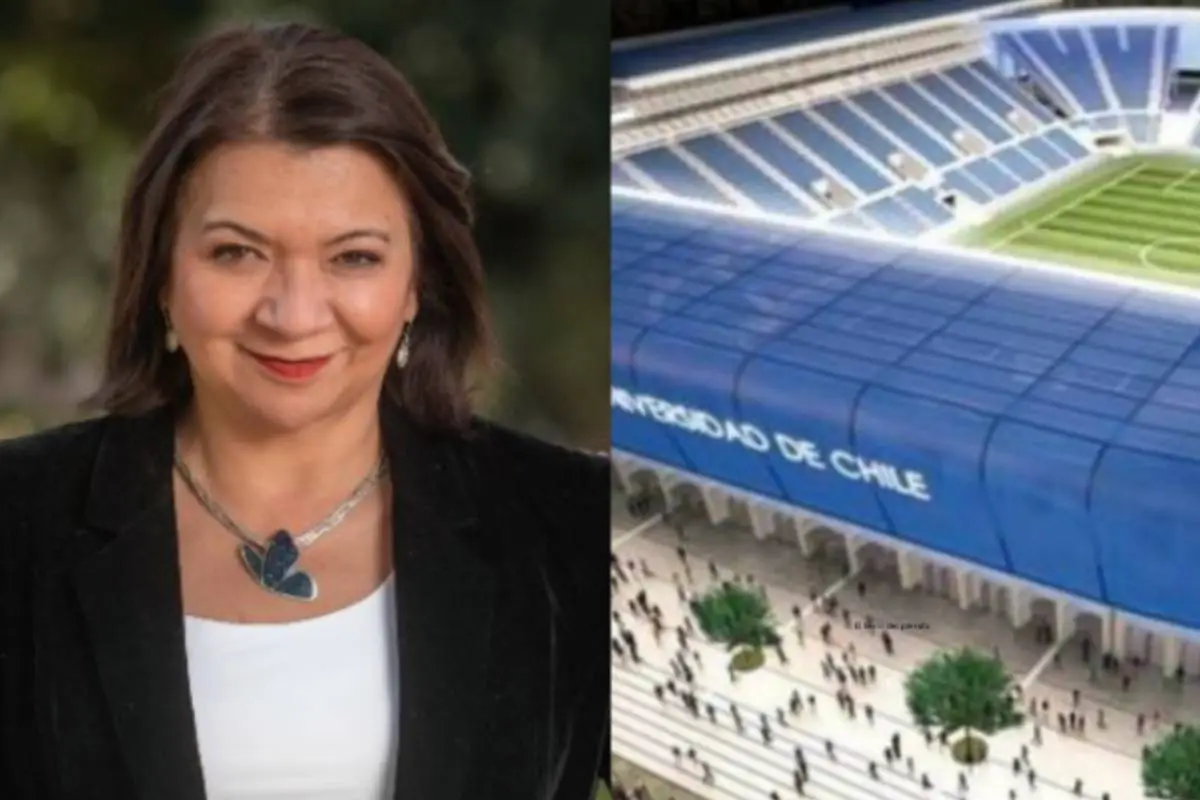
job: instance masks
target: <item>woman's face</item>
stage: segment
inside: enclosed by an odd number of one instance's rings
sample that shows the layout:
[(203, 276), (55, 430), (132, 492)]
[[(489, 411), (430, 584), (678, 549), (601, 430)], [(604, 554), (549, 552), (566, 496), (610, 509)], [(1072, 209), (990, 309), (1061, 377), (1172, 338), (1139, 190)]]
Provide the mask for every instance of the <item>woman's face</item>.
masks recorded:
[(405, 198), (382, 164), (363, 150), (345, 145), (306, 150), (267, 141), (223, 145), (199, 162), (181, 195), (171, 269), (163, 300), (191, 370), (197, 401), (276, 430), (297, 429), (375, 403), (404, 326), (417, 312), (413, 238)]

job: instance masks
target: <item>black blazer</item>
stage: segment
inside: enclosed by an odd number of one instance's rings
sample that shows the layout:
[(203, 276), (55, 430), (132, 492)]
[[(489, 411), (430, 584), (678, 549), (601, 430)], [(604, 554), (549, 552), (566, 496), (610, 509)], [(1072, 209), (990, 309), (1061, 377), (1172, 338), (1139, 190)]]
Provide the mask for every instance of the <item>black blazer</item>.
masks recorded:
[[(609, 469), (607, 459), (572, 452), (478, 421), (467, 435), (437, 434), (419, 429), (397, 412), (382, 414), (393, 479), (401, 708), (396, 800), (588, 800), (607, 763), (609, 698), (608, 609)], [(160, 410), (140, 417), (104, 417), (0, 443), (0, 799), (12, 800), (204, 800), (204, 791), (189, 690), (171, 480), (174, 427), (169, 413)]]

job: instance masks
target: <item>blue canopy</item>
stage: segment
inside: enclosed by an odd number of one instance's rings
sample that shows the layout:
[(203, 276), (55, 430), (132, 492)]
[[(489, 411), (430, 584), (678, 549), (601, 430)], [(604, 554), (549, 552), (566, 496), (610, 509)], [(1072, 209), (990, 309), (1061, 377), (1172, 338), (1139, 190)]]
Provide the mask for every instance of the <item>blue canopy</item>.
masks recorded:
[(1200, 627), (1200, 394), (1200, 301), (1166, 291), (1136, 289), (857, 238), (762, 225), (626, 200), (614, 200), (612, 245), (612, 432), (614, 448), (1098, 601), (1188, 627)]

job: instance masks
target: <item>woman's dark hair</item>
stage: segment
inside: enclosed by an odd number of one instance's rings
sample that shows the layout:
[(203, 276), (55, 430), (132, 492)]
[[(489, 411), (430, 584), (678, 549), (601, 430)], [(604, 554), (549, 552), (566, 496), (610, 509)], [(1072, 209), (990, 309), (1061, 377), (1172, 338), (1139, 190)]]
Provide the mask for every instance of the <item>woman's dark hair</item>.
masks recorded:
[(420, 425), (461, 429), (471, 415), (468, 377), (472, 367), (486, 365), (492, 349), (481, 262), (472, 233), (474, 219), (469, 174), (450, 154), (438, 128), (410, 85), (394, 66), (363, 43), (337, 32), (299, 23), (231, 29), (205, 38), (185, 57), (162, 97), (156, 123), (143, 147), (124, 200), (116, 259), (117, 267), (103, 383), (87, 404), (113, 414), (135, 414), (165, 405), (181, 405), (192, 395), (191, 381), (183, 357), (165, 351), (166, 322), (159, 303), (167, 279), (177, 224), (176, 203), (190, 171), (209, 151), (226, 142), (269, 139), (304, 147), (356, 145), (375, 155), (390, 170), (412, 209), (420, 312), (411, 330), (410, 357), (403, 371), (391, 364), (385, 380), (385, 398), (398, 403)]

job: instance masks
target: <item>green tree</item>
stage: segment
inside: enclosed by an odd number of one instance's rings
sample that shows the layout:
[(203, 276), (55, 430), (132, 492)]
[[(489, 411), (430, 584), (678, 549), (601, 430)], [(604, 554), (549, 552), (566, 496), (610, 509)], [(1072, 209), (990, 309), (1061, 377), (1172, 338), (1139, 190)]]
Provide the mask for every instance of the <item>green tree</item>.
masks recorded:
[(763, 664), (762, 648), (776, 644), (781, 640), (774, 628), (775, 622), (764, 590), (748, 588), (726, 581), (692, 601), (691, 608), (704, 634), (711, 640), (725, 643), (730, 651), (741, 650), (746, 654), (741, 660), (735, 652), (733, 664), (737, 668), (751, 669)]
[(915, 721), (923, 728), (938, 728), (949, 735), (961, 730), (965, 737), (951, 750), (957, 759), (968, 764), (978, 763), (986, 757), (986, 743), (980, 738), (972, 736), (973, 731), (989, 734), (1021, 723), (1023, 716), (1016, 710), (1010, 678), (999, 661), (969, 648), (939, 652), (908, 676), (905, 682), (906, 703)]
[(1190, 724), (1170, 733), (1162, 740), (1145, 751), (1142, 766), (1142, 780), (1147, 796), (1174, 800), (1193, 800), (1200, 797), (1200, 729)]

